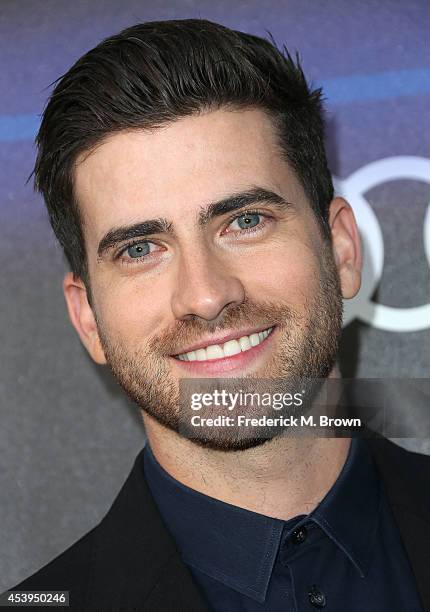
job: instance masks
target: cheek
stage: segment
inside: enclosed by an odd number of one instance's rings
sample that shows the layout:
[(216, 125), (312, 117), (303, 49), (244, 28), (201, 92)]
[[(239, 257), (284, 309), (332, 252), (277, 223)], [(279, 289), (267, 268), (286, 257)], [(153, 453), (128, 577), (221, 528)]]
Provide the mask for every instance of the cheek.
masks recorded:
[(167, 294), (154, 285), (150, 290), (140, 282), (126, 282), (117, 282), (100, 287), (97, 297), (98, 306), (97, 310), (104, 327), (110, 337), (130, 346), (138, 346), (146, 342), (162, 324), (162, 318), (163, 306), (157, 296)]
[(306, 298), (312, 297), (318, 289), (319, 273), (319, 267), (315, 252), (306, 242), (290, 240), (289, 244), (280, 240), (272, 243), (269, 248), (261, 249), (258, 253), (250, 254), (242, 261), (240, 257), (236, 259), (235, 266), (238, 276), (242, 281), (246, 291), (257, 300), (264, 298), (270, 301), (280, 300), (288, 304), (294, 305), (299, 308)]

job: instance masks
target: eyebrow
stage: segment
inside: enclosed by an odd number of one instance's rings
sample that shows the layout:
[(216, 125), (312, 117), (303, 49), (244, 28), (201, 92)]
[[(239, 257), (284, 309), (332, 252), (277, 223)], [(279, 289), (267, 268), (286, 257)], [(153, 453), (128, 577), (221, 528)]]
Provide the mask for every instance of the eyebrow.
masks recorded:
[[(293, 205), (276, 192), (260, 187), (255, 187), (248, 190), (232, 194), (222, 199), (208, 204), (200, 208), (197, 217), (198, 226), (202, 227), (209, 223), (212, 219), (226, 214), (235, 210), (240, 210), (262, 202), (270, 203), (282, 212), (293, 210)], [(106, 252), (122, 242), (136, 238), (143, 238), (154, 234), (165, 233), (171, 235), (175, 235), (173, 223), (165, 218), (156, 218), (109, 230), (100, 241), (97, 250), (98, 258), (102, 258)]]
[(159, 218), (138, 223), (109, 230), (99, 243), (97, 251), (97, 255), (99, 259), (103, 257), (105, 253), (120, 243), (129, 240), (136, 238), (145, 237), (152, 234), (165, 233), (172, 235), (174, 234), (172, 224), (165, 219)]
[(278, 194), (273, 191), (258, 187), (249, 190), (230, 195), (218, 201), (210, 203), (205, 207), (200, 209), (198, 216), (198, 223), (202, 226), (208, 223), (212, 218), (226, 214), (235, 210), (239, 210), (262, 202), (270, 203), (282, 211), (291, 210), (293, 205)]

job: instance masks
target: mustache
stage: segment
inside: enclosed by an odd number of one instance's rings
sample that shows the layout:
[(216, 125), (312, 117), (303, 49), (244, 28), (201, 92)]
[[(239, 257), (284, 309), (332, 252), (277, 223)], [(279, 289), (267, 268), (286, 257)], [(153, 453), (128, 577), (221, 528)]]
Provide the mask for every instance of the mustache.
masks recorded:
[(227, 305), (219, 316), (215, 319), (208, 321), (196, 315), (192, 315), (189, 319), (177, 322), (163, 333), (151, 338), (148, 343), (149, 348), (152, 353), (163, 355), (173, 355), (182, 351), (183, 347), (197, 342), (203, 334), (214, 334), (233, 329), (239, 329), (250, 325), (270, 327), (274, 325), (283, 326), (292, 322), (297, 323), (300, 317), (289, 305), (270, 302), (266, 300), (259, 303), (245, 299), (240, 305)]

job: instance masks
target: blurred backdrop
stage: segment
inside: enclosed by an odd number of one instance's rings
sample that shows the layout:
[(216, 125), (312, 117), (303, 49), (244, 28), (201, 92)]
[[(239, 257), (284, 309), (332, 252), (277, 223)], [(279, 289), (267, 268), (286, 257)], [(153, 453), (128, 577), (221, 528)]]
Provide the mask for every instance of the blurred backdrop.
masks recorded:
[[(324, 86), (327, 102), (329, 161), (338, 192), (346, 196), (355, 210), (365, 251), (366, 271), (359, 297), (347, 302), (340, 363), (344, 377), (375, 378), (429, 378), (430, 332), (430, 66), (428, 28), (430, 9), (427, 0), (326, 0), (242, 1), (146, 0), (74, 0), (2, 0), (0, 7), (1, 52), (0, 57), (0, 256), (1, 260), (0, 293), (1, 331), (0, 354), (1, 463), (0, 478), (0, 592), (44, 565), (96, 524), (108, 509), (146, 439), (137, 410), (125, 397), (104, 369), (91, 362), (68, 320), (60, 283), (67, 266), (52, 234), (42, 200), (26, 181), (33, 168), (35, 152), (33, 141), (43, 108), (51, 89), (48, 85), (62, 74), (84, 53), (106, 37), (140, 21), (200, 17), (261, 36), (271, 32), (278, 44), (300, 52), (304, 70), (313, 83)], [(399, 444), (430, 454), (430, 446), (424, 422), (414, 419), (408, 439), (395, 439)], [(391, 409), (407, 416), (411, 400), (407, 392), (393, 394)]]

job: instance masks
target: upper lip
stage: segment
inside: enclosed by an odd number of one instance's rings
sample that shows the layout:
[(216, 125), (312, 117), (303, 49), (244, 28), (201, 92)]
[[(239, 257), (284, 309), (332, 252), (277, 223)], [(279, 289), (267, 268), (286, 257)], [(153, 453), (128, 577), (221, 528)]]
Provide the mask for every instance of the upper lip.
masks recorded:
[(266, 325), (255, 328), (247, 328), (240, 330), (234, 330), (221, 336), (213, 336), (202, 339), (198, 342), (189, 346), (174, 354), (174, 356), (183, 354), (200, 349), (201, 348), (205, 348), (210, 345), (214, 345), (216, 344), (221, 345), (230, 340), (234, 339), (238, 339), (241, 337), (250, 335), (273, 327), (273, 325)]

